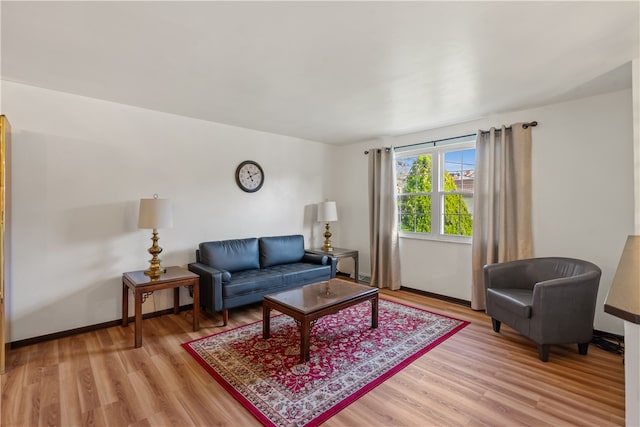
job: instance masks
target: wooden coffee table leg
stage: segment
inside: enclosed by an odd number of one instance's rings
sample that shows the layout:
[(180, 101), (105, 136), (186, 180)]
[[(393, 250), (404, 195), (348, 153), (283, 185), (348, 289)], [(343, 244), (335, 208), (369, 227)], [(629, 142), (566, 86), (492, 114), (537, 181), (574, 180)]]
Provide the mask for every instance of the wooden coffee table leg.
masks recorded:
[(263, 338), (267, 340), (270, 336), (270, 316), (271, 308), (269, 307), (264, 303), (263, 304)]
[(310, 360), (310, 322), (307, 318), (301, 321), (300, 330), (300, 362), (306, 362)]
[(378, 327), (378, 305), (379, 301), (378, 294), (376, 294), (374, 298), (371, 300), (372, 310), (371, 327), (375, 329), (376, 328)]

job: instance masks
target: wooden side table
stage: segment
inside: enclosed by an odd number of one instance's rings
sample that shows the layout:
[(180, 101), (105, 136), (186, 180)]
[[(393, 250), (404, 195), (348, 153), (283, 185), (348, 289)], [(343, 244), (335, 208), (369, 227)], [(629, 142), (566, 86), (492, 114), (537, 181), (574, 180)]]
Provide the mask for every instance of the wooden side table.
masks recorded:
[(357, 284), (359, 281), (359, 253), (357, 250), (341, 248), (336, 248), (334, 247), (332, 251), (326, 251), (321, 248), (306, 249), (306, 251), (314, 254), (321, 255), (325, 255), (337, 258), (353, 258), (354, 262), (354, 280)]
[(199, 276), (191, 272), (185, 268), (177, 267), (168, 267), (163, 275), (158, 280), (153, 280), (144, 274), (143, 270), (124, 273), (122, 280), (122, 327), (128, 326), (128, 289), (131, 289), (135, 300), (135, 315), (134, 319), (135, 329), (135, 338), (134, 343), (136, 348), (141, 347), (142, 343), (142, 304), (153, 291), (168, 289), (174, 289), (174, 308), (173, 313), (178, 315), (179, 309), (179, 287), (184, 286), (188, 287), (192, 290), (193, 300), (193, 331), (199, 330)]

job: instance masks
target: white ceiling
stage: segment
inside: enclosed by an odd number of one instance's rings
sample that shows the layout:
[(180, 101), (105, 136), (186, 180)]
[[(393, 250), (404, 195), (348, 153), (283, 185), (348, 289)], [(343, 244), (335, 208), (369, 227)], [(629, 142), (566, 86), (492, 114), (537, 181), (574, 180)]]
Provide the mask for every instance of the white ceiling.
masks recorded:
[(640, 57), (640, 2), (161, 2), (20, 2), (1, 1), (2, 34), (1, 69), (3, 80), (12, 81), (206, 120), (334, 144), (345, 144), (386, 135), (398, 135), (478, 118), (491, 114), (521, 109), (631, 86), (630, 59)]

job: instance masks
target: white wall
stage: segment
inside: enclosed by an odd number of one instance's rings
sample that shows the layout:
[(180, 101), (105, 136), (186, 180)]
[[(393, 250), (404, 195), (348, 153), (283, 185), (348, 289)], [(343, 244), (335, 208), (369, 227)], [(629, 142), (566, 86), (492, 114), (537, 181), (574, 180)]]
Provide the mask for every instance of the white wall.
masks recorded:
[[(540, 123), (533, 131), (533, 219), (535, 256), (566, 256), (587, 259), (599, 265), (603, 272), (599, 293), (595, 324), (596, 329), (623, 334), (622, 321), (603, 312), (603, 306), (627, 235), (634, 232), (632, 90), (616, 92), (519, 112), (499, 114), (489, 118), (408, 135), (386, 138), (338, 148), (334, 159), (333, 196), (340, 207), (342, 216), (334, 226), (334, 244), (338, 246), (358, 249), (360, 253), (360, 272), (367, 275), (370, 270), (368, 242), (367, 193), (367, 157), (362, 153), (366, 148), (392, 144), (397, 146), (469, 134), (478, 130), (515, 122), (536, 120)], [(471, 245), (408, 239), (401, 239), (402, 286), (467, 300), (471, 298)]]
[[(150, 231), (136, 229), (138, 199), (158, 193), (174, 203), (174, 229), (160, 230), (163, 265), (184, 265), (193, 260), (195, 248), (200, 241), (261, 235), (303, 233), (309, 246), (322, 244), (322, 225), (314, 222), (315, 203), (328, 198), (338, 201), (339, 221), (332, 224), (333, 246), (359, 249), (361, 274), (369, 274), (366, 148), (388, 145), (400, 145), (455, 136), (518, 121), (538, 120), (539, 126), (533, 130), (534, 254), (572, 256), (591, 260), (603, 269), (595, 327), (602, 330), (623, 334), (622, 323), (601, 309), (626, 238), (634, 230), (631, 90), (627, 90), (436, 129), (410, 135), (392, 137), (339, 147), (202, 121), (2, 81), (2, 112), (9, 117), (13, 130), (12, 206), (10, 276), (7, 297), (8, 341), (14, 341), (117, 319), (121, 316), (121, 273), (147, 267)], [(403, 239), (401, 243), (403, 286), (469, 300), (471, 279), (471, 245)], [(247, 158), (259, 161), (266, 173), (266, 185), (256, 194), (243, 193), (234, 183), (235, 166)], [(170, 292), (157, 293), (144, 304), (145, 312), (171, 307)], [(343, 261), (340, 269), (349, 271), (350, 261)], [(182, 303), (191, 301), (182, 289)]]
[[(2, 111), (12, 124), (13, 138), (10, 272), (7, 297), (8, 342), (114, 320), (121, 317), (121, 276), (123, 272), (148, 268), (151, 232), (136, 229), (139, 199), (156, 194), (171, 199), (174, 209), (174, 228), (159, 231), (163, 265), (185, 265), (195, 259), (194, 251), (200, 241), (256, 236), (303, 233), (308, 246), (321, 244), (321, 225), (314, 221), (315, 204), (327, 197), (328, 178), (325, 173), (333, 146), (192, 119), (3, 81)], [(267, 177), (263, 188), (255, 194), (244, 193), (236, 186), (234, 175), (237, 164), (246, 159), (259, 161)], [(144, 313), (171, 307), (171, 291), (156, 292), (143, 306)], [(181, 304), (190, 302), (186, 289), (181, 289)]]

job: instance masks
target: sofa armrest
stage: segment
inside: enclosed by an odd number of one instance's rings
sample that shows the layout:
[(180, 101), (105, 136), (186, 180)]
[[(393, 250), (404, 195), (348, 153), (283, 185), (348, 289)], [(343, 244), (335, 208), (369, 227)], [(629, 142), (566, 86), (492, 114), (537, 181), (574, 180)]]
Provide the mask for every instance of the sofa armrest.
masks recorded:
[(331, 268), (331, 273), (330, 278), (335, 278), (337, 271), (337, 258), (324, 255), (315, 254), (305, 251), (302, 261), (305, 262), (314, 263), (324, 265), (329, 265)]
[(214, 268), (202, 263), (197, 262), (188, 264), (188, 269), (194, 273), (198, 274), (200, 277), (199, 281), (200, 285), (200, 299), (201, 303), (209, 312), (218, 312), (223, 309), (222, 290), (223, 274), (228, 272)]
[(305, 252), (305, 253), (302, 259), (303, 262), (318, 264), (323, 265), (328, 265), (328, 259), (329, 257), (325, 255), (313, 254), (314, 253)]
[(328, 259), (327, 262), (331, 267), (331, 278), (335, 278), (337, 273), (337, 264), (338, 258), (334, 257), (331, 257), (327, 256)]

